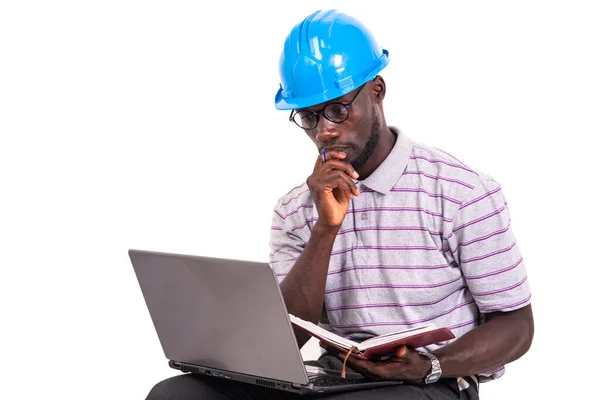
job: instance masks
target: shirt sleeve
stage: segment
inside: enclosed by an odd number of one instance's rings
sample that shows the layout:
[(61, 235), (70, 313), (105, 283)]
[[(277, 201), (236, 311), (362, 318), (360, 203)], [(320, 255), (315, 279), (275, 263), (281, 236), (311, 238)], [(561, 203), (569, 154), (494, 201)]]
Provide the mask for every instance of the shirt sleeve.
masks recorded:
[(280, 200), (274, 209), (271, 227), (269, 245), (270, 248), (269, 261), (276, 274), (279, 282), (283, 280), (303, 251), (310, 236), (310, 227), (309, 223), (302, 213), (298, 213), (290, 214), (289, 210), (282, 207)]
[(467, 285), (482, 314), (500, 311), (509, 311), (521, 308), (530, 303), (531, 294), (523, 259), (512, 230), (508, 206), (500, 185), (492, 179), (488, 177), (482, 179), (470, 192), (459, 208), (451, 224), (451, 231), (448, 237), (449, 250), (460, 267)]

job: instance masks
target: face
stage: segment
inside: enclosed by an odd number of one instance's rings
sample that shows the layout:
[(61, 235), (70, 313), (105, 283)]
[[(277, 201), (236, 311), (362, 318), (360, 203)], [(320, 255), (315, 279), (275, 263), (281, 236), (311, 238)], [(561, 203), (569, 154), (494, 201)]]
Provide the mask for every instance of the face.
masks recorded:
[[(373, 154), (379, 142), (381, 130), (376, 103), (372, 101), (373, 91), (373, 83), (369, 81), (356, 98), (348, 110), (348, 118), (342, 123), (331, 122), (320, 113), (317, 126), (313, 129), (305, 131), (318, 148), (319, 152), (331, 150), (344, 151), (347, 155), (345, 161), (351, 164), (355, 170), (360, 173), (362, 168)], [(311, 107), (305, 109), (318, 112), (330, 103), (337, 102), (346, 104), (350, 103), (360, 88), (334, 100)]]

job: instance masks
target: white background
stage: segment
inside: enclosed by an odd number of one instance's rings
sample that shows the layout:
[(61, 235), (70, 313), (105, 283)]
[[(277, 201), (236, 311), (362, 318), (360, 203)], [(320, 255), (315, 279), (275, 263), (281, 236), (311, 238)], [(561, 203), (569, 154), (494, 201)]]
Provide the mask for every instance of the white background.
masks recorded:
[(527, 264), (537, 332), (530, 352), (508, 367), (504, 378), (482, 386), (483, 399), (584, 398), (597, 379), (598, 335), (592, 331), (598, 290), (598, 145), (600, 100), (600, 14), (596, 2), (570, 1), (462, 1), (392, 2), (356, 1), (248, 2), (150, 1), (5, 1), (0, 6), (0, 225), (1, 309), (0, 398), (142, 399), (154, 383), (176, 373), (167, 366), (126, 251), (135, 248), (266, 261), (272, 209), (278, 198), (310, 175), (316, 151), (300, 130), (287, 121), (288, 113), (275, 110), (273, 101), (278, 85), (278, 60), (284, 39), (293, 25), (318, 8), (339, 8), (367, 24), (390, 54), (391, 63), (382, 73), (389, 89), (384, 105), (388, 123), (399, 127), (414, 140), (443, 149), (491, 175), (502, 184), (511, 210), (514, 231)]

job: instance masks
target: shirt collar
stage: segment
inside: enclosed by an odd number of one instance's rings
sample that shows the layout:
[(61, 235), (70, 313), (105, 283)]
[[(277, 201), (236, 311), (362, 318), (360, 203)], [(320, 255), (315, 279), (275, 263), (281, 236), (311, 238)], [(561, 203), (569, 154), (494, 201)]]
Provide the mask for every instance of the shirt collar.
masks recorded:
[(413, 144), (412, 140), (405, 136), (400, 130), (395, 127), (389, 127), (397, 137), (395, 144), (391, 151), (385, 159), (371, 175), (365, 179), (359, 182), (363, 185), (382, 194), (387, 194), (401, 177), (408, 163), (412, 150)]

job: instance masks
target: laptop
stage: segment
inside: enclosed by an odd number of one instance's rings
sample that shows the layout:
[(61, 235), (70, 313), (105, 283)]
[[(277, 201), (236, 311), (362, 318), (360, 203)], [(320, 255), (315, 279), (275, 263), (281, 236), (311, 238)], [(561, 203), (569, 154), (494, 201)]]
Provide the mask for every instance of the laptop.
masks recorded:
[(341, 378), (340, 371), (305, 365), (297, 343), (276, 276), (268, 263), (157, 252), (131, 249), (129, 255), (150, 315), (169, 366), (182, 372), (206, 375), (212, 379), (226, 379), (301, 394), (333, 393), (381, 386), (398, 385), (401, 381), (369, 381), (357, 373), (348, 373), (345, 379)]

